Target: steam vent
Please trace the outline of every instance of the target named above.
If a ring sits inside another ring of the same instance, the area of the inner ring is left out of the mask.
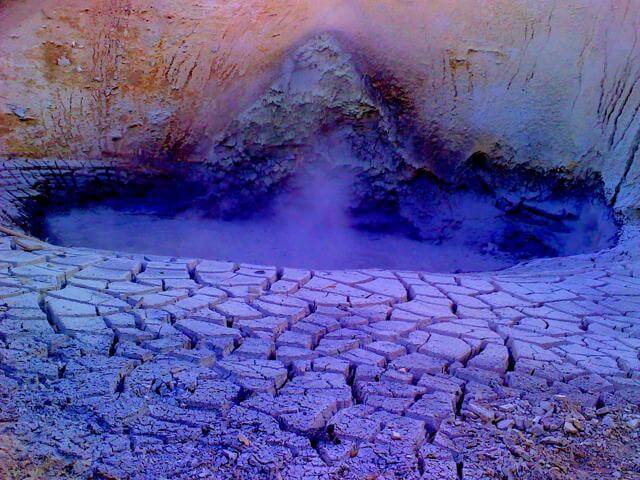
[[[640,0],[0,0],[0,479],[192,480],[640,480]]]

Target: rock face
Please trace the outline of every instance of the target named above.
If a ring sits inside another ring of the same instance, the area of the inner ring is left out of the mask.
[[[268,190],[293,174],[297,169],[315,161],[326,163],[329,169],[341,166],[360,172],[370,187],[376,180],[384,191],[397,186],[413,159],[405,152],[397,131],[396,118],[375,90],[366,83],[367,79],[357,68],[355,58],[344,50],[335,38],[326,34],[313,37],[296,50],[287,61],[277,79],[261,97],[228,126],[204,153],[207,162],[220,177],[219,182],[231,179],[241,184],[251,183],[251,196]]]
[[[109,158],[133,160],[148,156],[207,161],[217,138],[236,132],[241,138],[268,120],[274,105],[301,106],[295,97],[305,90],[296,79],[318,86],[331,79],[325,91],[341,92],[339,96],[311,99],[304,122],[282,110],[279,116],[289,130],[266,130],[253,139],[279,145],[289,135],[318,131],[317,119],[344,121],[350,129],[360,124],[358,135],[382,140],[381,154],[392,168],[407,160],[442,176],[478,151],[509,165],[520,163],[550,169],[562,166],[579,175],[591,170],[603,175],[606,195],[620,210],[636,209],[640,202],[637,186],[640,176],[640,45],[636,40],[640,25],[640,12],[633,0],[510,1],[502,0],[383,2],[206,2],[178,6],[173,2],[108,0],[27,2],[5,2],[0,8],[0,154],[6,157],[85,159]],[[338,66],[339,79],[305,78],[299,70],[280,75],[295,56],[300,44],[322,31],[332,31],[349,58],[326,58],[326,66]],[[273,87],[287,77],[293,98],[278,99]],[[275,101],[256,111],[256,99]],[[234,157],[247,154],[229,143]]]

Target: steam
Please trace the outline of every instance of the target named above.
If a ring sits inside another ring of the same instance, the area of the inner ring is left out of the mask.
[[[315,165],[297,173],[290,183],[288,192],[276,200],[274,208],[274,223],[281,233],[284,248],[295,257],[305,257],[305,252],[314,251],[318,257],[319,264],[332,265],[344,265],[349,263],[349,258],[358,245],[358,232],[350,227],[352,220],[349,213],[351,201],[351,192],[355,177],[354,173],[347,170],[323,168]]]

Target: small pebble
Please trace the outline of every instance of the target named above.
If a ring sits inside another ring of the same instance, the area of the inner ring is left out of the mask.
[[[512,419],[504,419],[499,421],[496,425],[497,425],[498,429],[503,430],[505,430],[513,427],[515,423],[516,422]]]
[[[568,434],[575,435],[579,433],[579,431],[574,425],[574,423],[568,420],[564,422],[563,428],[564,432]]]

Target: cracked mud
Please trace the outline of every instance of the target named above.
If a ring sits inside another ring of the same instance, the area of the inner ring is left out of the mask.
[[[640,387],[640,268],[636,227],[628,224],[617,247],[594,254],[534,261],[494,273],[442,274],[378,269],[316,270],[60,247],[3,228],[0,240],[0,470],[5,478],[321,478],[474,479],[497,478],[637,478]],[[2,209],[17,218],[35,180],[57,171],[55,178],[80,180],[89,172],[111,175],[108,165],[14,164],[5,171]]]

